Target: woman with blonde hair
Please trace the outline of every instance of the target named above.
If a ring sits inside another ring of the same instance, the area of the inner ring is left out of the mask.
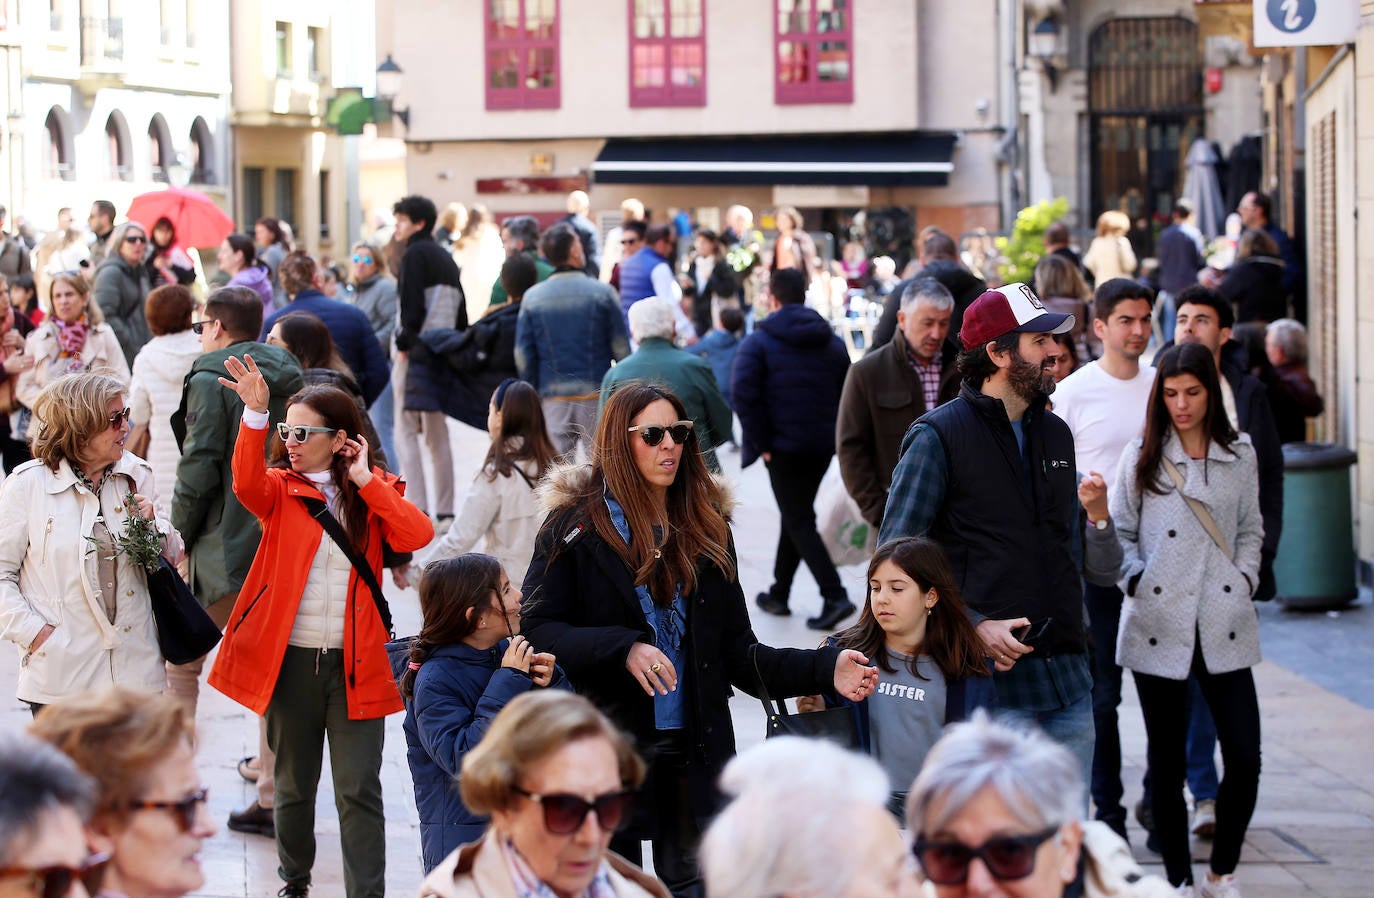
[[[1114,278],[1134,275],[1138,265],[1134,251],[1127,236],[1132,225],[1126,213],[1116,210],[1108,210],[1100,215],[1097,221],[1097,233],[1083,258],[1083,266],[1093,274],[1095,282],[1099,284]]]
[[[34,709],[84,691],[122,685],[150,692],[162,692],[166,679],[143,568],[118,543],[135,516],[150,520],[158,533],[159,553],[175,564],[183,554],[182,541],[161,503],[150,464],[124,450],[130,412],[124,401],[124,383],[103,373],[84,373],[62,377],[45,387],[33,401],[33,460],[17,467],[0,490],[0,635],[16,644],[22,656],[16,695]]]
[[[65,374],[87,372],[108,374],[126,386],[130,379],[130,371],[119,342],[83,277],[73,272],[54,275],[50,285],[50,313],[41,325],[32,331],[26,339],[25,353],[33,358],[33,366],[20,374],[15,393],[23,405],[33,408],[37,395],[45,386]]]
[[[539,690],[514,697],[498,714],[484,738],[464,756],[459,786],[463,803],[476,814],[491,816],[491,825],[481,838],[455,850],[428,876],[420,890],[421,898],[503,898],[514,894],[559,898],[670,898],[662,882],[608,850],[613,834],[628,821],[635,791],[645,777],[645,766],[628,739],[586,698],[560,690]]]
[[[208,795],[194,757],[194,720],[178,700],[124,688],[85,693],[60,701],[36,718],[29,732],[65,753],[97,784],[95,810],[85,830],[91,849],[107,857],[97,898],[176,898],[201,889],[207,881],[199,859],[202,846],[217,831],[208,809]]]
[[[466,298],[469,323],[475,322],[486,313],[492,289],[498,279],[506,257],[499,229],[494,226],[491,214],[484,205],[476,204],[470,209],[466,224],[453,245],[453,257],[460,270],[460,282]]]

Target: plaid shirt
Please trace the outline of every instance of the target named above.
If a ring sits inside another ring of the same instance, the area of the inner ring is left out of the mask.
[[[939,403],[939,395],[942,379],[943,360],[938,351],[929,364],[922,362],[908,347],[907,358],[918,375],[922,385],[924,394],[925,408],[929,410],[936,408]]]
[[[944,506],[949,476],[944,448],[937,433],[930,425],[918,423],[904,437],[900,459],[895,469],[878,540],[879,545],[891,539],[928,533]],[[1016,663],[1011,671],[995,674],[999,705],[1025,711],[1047,711],[1068,706],[1091,692],[1092,678],[1086,653],[1063,654],[1051,657],[1037,657],[1033,652]],[[967,612],[975,627],[987,618],[966,603]],[[1077,519],[1074,515],[1070,546],[1077,550],[1080,546]],[[1074,556],[1081,569],[1081,551],[1075,551]]]

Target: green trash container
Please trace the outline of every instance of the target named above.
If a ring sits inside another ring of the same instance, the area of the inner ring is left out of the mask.
[[[1327,443],[1292,443],[1283,445],[1285,467],[1283,528],[1274,567],[1278,598],[1286,607],[1301,609],[1333,608],[1348,604],[1358,597],[1351,505],[1350,467],[1357,461],[1357,454],[1343,446]]]

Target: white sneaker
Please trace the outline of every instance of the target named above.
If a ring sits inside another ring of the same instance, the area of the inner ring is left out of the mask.
[[[1216,802],[1212,799],[1204,799],[1198,801],[1192,818],[1191,833],[1205,839],[1211,839],[1215,833],[1216,823]]]
[[[1200,893],[1202,898],[1242,898],[1241,894],[1234,875],[1226,875],[1214,881],[1208,876],[1204,876]]]
[[[1189,884],[1181,884],[1176,889],[1176,895],[1180,898],[1196,898],[1196,894],[1193,885]]]

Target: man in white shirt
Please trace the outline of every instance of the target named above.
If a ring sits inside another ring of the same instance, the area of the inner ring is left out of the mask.
[[[1155,368],[1139,364],[1151,335],[1153,290],[1128,278],[1115,278],[1101,284],[1094,295],[1092,328],[1103,346],[1103,357],[1078,369],[1058,385],[1052,399],[1054,412],[1068,424],[1074,439],[1079,476],[1113,480],[1123,448],[1141,433],[1155,374]],[[1085,582],[1084,595],[1093,643],[1093,707],[1096,736],[1092,769],[1091,792],[1098,820],[1105,822],[1125,838],[1127,813],[1122,805],[1121,750],[1116,713],[1121,699],[1122,670],[1114,661],[1122,595],[1115,586],[1099,586]],[[1105,521],[1089,521],[1089,526],[1106,527]]]

